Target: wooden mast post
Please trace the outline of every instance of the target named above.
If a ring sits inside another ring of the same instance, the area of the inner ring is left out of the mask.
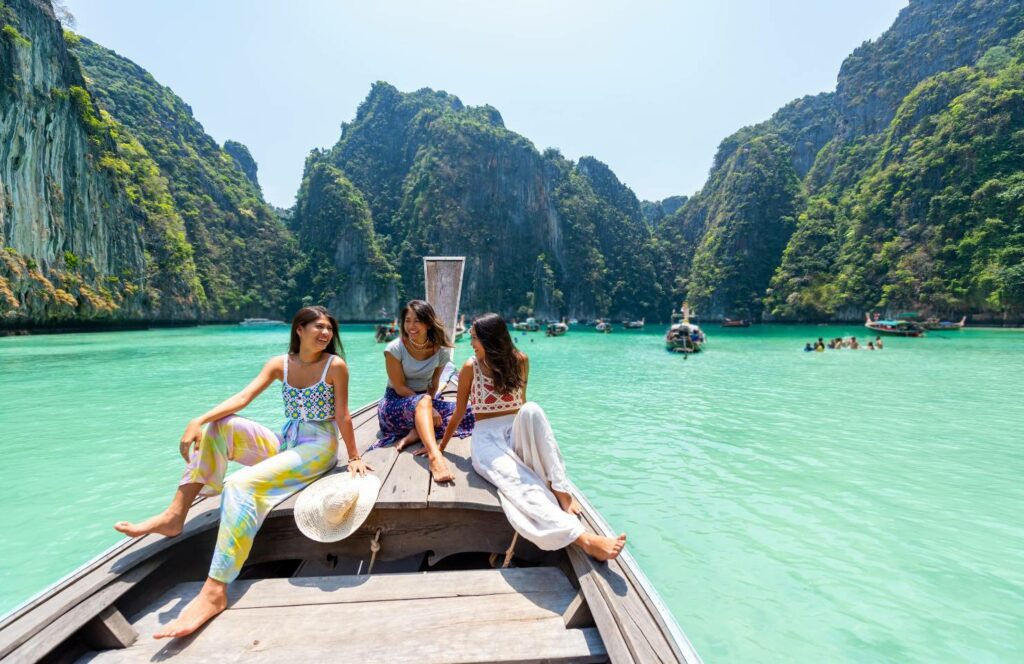
[[[424,257],[425,296],[426,301],[432,305],[445,327],[450,339],[454,339],[455,330],[461,299],[461,289],[464,269],[465,257],[431,257]]]

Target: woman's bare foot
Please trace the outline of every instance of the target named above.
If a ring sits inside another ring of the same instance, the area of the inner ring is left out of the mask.
[[[580,515],[582,511],[582,508],[579,502],[570,493],[552,490],[561,508],[566,512],[572,515]]]
[[[626,543],[626,534],[622,533],[617,538],[613,538],[583,533],[576,541],[586,553],[597,560],[602,561],[612,560],[620,554]]]
[[[446,460],[440,456],[438,458],[430,460],[429,465],[430,471],[435,482],[450,482],[454,480],[454,478],[448,466]]]
[[[182,530],[187,512],[177,513],[167,510],[137,524],[124,521],[114,523],[114,529],[130,537],[137,537],[152,533],[160,534],[169,537],[177,536]]]
[[[407,447],[420,441],[419,432],[414,428],[396,443],[396,449],[400,452]]]
[[[208,578],[199,595],[190,602],[178,617],[162,629],[153,635],[154,639],[183,637],[197,630],[227,607],[226,584]]]

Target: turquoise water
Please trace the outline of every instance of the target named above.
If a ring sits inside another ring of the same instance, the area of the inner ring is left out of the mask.
[[[601,335],[582,327],[557,340],[531,334],[519,343],[531,356],[530,397],[546,408],[565,453],[571,475],[614,527],[628,531],[630,549],[707,662],[1011,661],[1024,651],[1024,330],[978,330],[933,334],[923,339],[887,339],[885,351],[799,352],[807,339],[864,333],[863,327],[765,327],[740,330],[711,329],[707,353],[688,358],[664,352],[659,329]],[[3,465],[8,480],[0,489],[0,610],[4,612],[119,540],[109,525],[120,519],[138,519],[164,507],[182,469],[176,443],[187,421],[250,381],[268,356],[284,351],[286,329],[198,328],[0,339],[0,432],[6,448]],[[380,396],[384,382],[383,358],[368,326],[345,326],[342,330],[352,375],[351,404],[357,407]],[[280,390],[271,388],[245,414],[275,427],[280,421]],[[460,360],[470,352],[465,341],[456,350]]]

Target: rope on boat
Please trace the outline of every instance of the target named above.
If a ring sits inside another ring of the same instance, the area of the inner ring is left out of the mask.
[[[368,577],[372,572],[376,557],[381,548],[380,544],[380,540],[383,530],[381,527],[376,532],[374,538],[371,542],[370,546],[371,550],[371,557],[366,573]]]
[[[517,542],[519,536],[518,532],[515,532],[510,546],[506,552],[502,568],[508,568],[512,559],[514,551],[515,546]]]

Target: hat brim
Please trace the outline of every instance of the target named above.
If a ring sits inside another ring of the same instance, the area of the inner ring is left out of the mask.
[[[315,541],[326,543],[335,542],[346,538],[359,528],[373,509],[381,487],[380,479],[371,473],[361,477],[353,476],[347,471],[342,471],[318,479],[302,491],[297,500],[293,511],[296,525],[305,536]],[[346,482],[357,482],[359,494],[355,504],[339,523],[331,523],[326,517],[324,508],[327,497],[340,490],[341,484]]]

